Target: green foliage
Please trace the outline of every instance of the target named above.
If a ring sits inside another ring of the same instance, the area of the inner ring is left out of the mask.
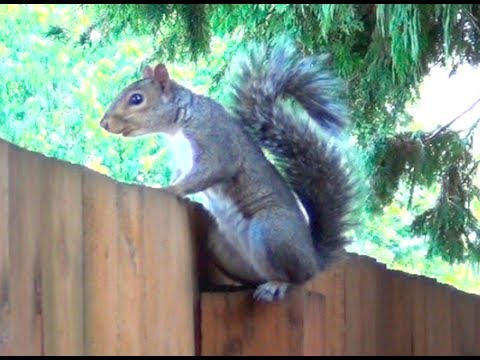
[[[451,165],[447,170],[442,182],[442,189],[436,205],[432,208],[417,216],[410,226],[414,235],[425,235],[430,238],[428,256],[437,255],[450,262],[461,261],[468,259],[478,263],[480,259],[480,225],[470,209],[470,204],[474,195],[478,196],[479,190],[476,186],[472,185],[470,177],[465,177],[459,170],[459,166]],[[475,163],[469,173],[478,168]]]
[[[111,39],[115,39],[126,30],[132,30],[137,33],[146,34],[161,39],[161,43],[156,45],[156,57],[164,57],[170,61],[180,58],[184,59],[190,56],[194,61],[208,49],[210,40],[210,31],[208,25],[208,17],[205,4],[155,4],[105,4],[101,6],[94,5],[91,9],[97,13],[99,21],[95,26]]]
[[[471,153],[472,142],[469,136],[461,138],[459,133],[449,130],[433,133],[435,134],[405,132],[374,143],[375,148],[370,157],[371,181],[370,211],[377,214],[393,201],[395,196],[399,194],[399,187],[402,180],[411,188],[408,203],[410,208],[415,187],[422,186],[429,189],[438,182],[442,184],[439,196],[434,206],[417,215],[409,228],[412,235],[421,235],[429,238],[427,257],[440,256],[450,262],[470,260],[474,262],[479,262],[480,244],[479,238],[480,225],[471,210],[471,201],[480,194],[473,180],[478,163]]]
[[[386,137],[381,140],[378,140],[373,144],[374,148],[370,156],[372,172],[371,176],[372,190],[371,198],[372,204],[371,211],[377,211],[381,209],[392,201],[396,192],[397,192],[402,175],[408,175],[417,173],[425,157],[424,146],[420,139],[412,137],[412,133],[403,133],[392,137]]]
[[[127,141],[108,135],[98,124],[109,103],[123,85],[132,80],[141,60],[141,55],[152,51],[147,37],[124,36],[121,42],[96,48],[80,45],[77,40],[91,24],[91,18],[80,11],[72,11],[72,6],[0,5],[0,12],[5,30],[0,33],[0,52],[3,59],[0,63],[0,70],[3,74],[0,95],[3,106],[0,115],[0,137],[26,148],[78,164],[83,164],[127,182],[141,182],[164,185],[169,181],[170,171],[166,162],[168,155],[163,149],[163,139],[159,137],[144,138]],[[65,24],[76,24],[67,31],[62,30]]]
[[[376,140],[373,144],[374,149],[370,152],[369,167],[371,169],[372,189],[371,199],[372,211],[377,211],[392,201],[402,179],[406,180],[412,188],[418,185],[430,187],[440,180],[444,170],[453,164],[464,164],[461,168],[464,172],[471,172],[469,166],[476,163],[471,153],[471,141],[460,137],[459,133],[449,130],[434,134],[419,132],[406,132]]]

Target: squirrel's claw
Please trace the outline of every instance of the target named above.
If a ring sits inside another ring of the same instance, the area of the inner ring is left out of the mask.
[[[253,294],[254,299],[258,301],[270,302],[272,301],[283,300],[288,289],[291,284],[283,282],[275,281],[271,281],[263,284],[257,287]]]

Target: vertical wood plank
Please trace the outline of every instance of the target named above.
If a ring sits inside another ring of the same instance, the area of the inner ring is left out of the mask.
[[[361,278],[358,269],[360,262],[358,256],[350,257],[350,261],[345,265],[345,355],[362,355],[362,349],[360,345],[362,332],[361,325],[362,320],[360,316],[361,312],[361,289],[360,284]]]
[[[428,355],[453,355],[452,336],[451,291],[452,290],[433,281],[429,281],[426,288],[425,300],[426,308],[426,329],[427,351]]]
[[[255,302],[250,291],[201,293],[202,323],[202,355],[236,355],[249,356],[256,355],[260,356],[301,355],[322,355],[325,351],[324,347],[325,343],[324,333],[325,305],[323,296],[315,293],[308,293],[300,289],[291,292],[284,301],[276,303],[267,303]]]
[[[378,309],[383,295],[381,291],[381,278],[378,270],[380,265],[368,258],[359,256],[354,256],[348,263],[345,269],[345,306],[346,330],[345,339],[346,343],[345,350],[345,355],[376,355],[378,346],[378,334],[381,330],[379,327],[381,322],[380,321]]]
[[[42,169],[48,175],[48,185],[44,195],[48,200],[43,205],[41,214],[43,220],[41,246],[42,298],[44,346],[46,355],[82,355],[84,342],[83,313],[83,254],[82,189],[82,173],[80,168],[57,160],[49,159],[49,171]]]
[[[9,176],[9,204],[10,234],[11,296],[12,354],[17,355],[39,355],[43,354],[42,343],[41,285],[39,245],[43,225],[42,220],[43,207],[48,199],[44,198],[46,187],[46,174],[48,174],[48,164],[45,159],[28,152],[12,146],[9,156],[10,171]]]
[[[475,322],[474,343],[474,354],[476,355],[480,355],[480,297],[477,296],[475,300]]]
[[[145,313],[149,315],[146,323],[144,348],[147,355],[193,355],[195,351],[194,303],[196,288],[194,269],[195,260],[193,253],[194,245],[192,235],[188,226],[188,217],[186,208],[181,206],[178,200],[158,190],[150,189],[144,189],[143,223],[144,249],[145,256],[144,269],[144,303]]]
[[[426,311],[427,306],[426,302],[427,282],[425,277],[416,277],[414,281],[412,307],[413,305],[413,354],[417,356],[424,356],[428,355],[427,338]]]
[[[327,336],[326,338],[327,330],[326,297],[317,293],[307,292],[305,294],[305,304],[303,316],[304,318],[304,350],[303,355],[308,356],[312,356],[327,355]]]
[[[345,355],[363,355],[362,340],[362,306],[362,292],[361,275],[359,270],[360,264],[360,259],[356,256],[352,256],[346,265],[345,270],[345,317],[346,321],[345,344]]]
[[[326,343],[325,347],[326,355],[333,356],[340,356],[344,354],[345,350],[345,271],[345,264],[348,259],[337,264],[329,270],[322,273],[310,282],[306,284],[305,289],[322,294],[325,298],[326,313],[325,326],[328,330],[326,333]]]
[[[415,282],[405,274],[398,271],[389,270],[385,273],[384,280],[383,295],[384,301],[378,312],[382,312],[382,322],[381,331],[378,335],[382,337],[382,346],[379,355],[396,356],[404,356],[413,355],[413,346],[412,342],[413,334],[413,311],[412,307],[413,301],[413,293],[412,289]]]
[[[9,242],[10,238],[9,229],[9,153],[10,146],[7,143],[0,140],[0,231],[0,356],[7,356],[12,354],[11,313],[11,280],[10,247]]]
[[[145,336],[145,321],[148,321],[148,313],[145,318],[143,310],[142,277],[146,275],[141,271],[144,259],[143,246],[143,229],[142,225],[143,211],[143,188],[119,184],[117,189],[119,230],[118,239],[118,265],[117,270],[118,312],[117,323],[118,333],[116,354],[122,356],[133,355],[143,355],[142,340]]]
[[[85,298],[84,302],[85,312],[85,355],[115,355],[116,351],[117,329],[117,282],[121,279],[117,279],[117,261],[118,215],[116,203],[116,184],[106,177],[84,169],[83,176],[83,226],[84,230],[85,262],[84,278],[85,284]]]
[[[376,355],[381,344],[383,332],[381,314],[379,311],[384,295],[381,285],[383,272],[379,269],[384,269],[384,265],[377,262],[373,259],[367,258],[368,261],[363,264],[361,272],[363,289],[362,294],[362,309],[363,319],[362,323],[363,345],[364,346],[363,353],[366,355]]]
[[[378,301],[377,313],[378,321],[376,329],[377,345],[376,355],[382,356],[394,353],[392,334],[394,333],[396,324],[393,319],[395,315],[395,311],[394,307],[395,303],[395,295],[394,279],[395,277],[392,271],[386,269],[380,272],[379,277],[380,281],[379,290],[380,297]]]
[[[480,345],[477,345],[477,352],[475,349],[476,345],[475,332],[475,311],[476,313],[475,304],[475,297],[470,294],[463,293],[459,291],[455,291],[452,300],[452,337],[453,353],[456,355],[467,356],[480,355]]]

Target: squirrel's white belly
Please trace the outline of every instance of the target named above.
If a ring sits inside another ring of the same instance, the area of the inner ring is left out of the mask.
[[[180,181],[184,176],[190,172],[193,166],[193,149],[189,140],[185,136],[182,131],[178,131],[177,133],[169,137],[169,148],[172,153],[173,161],[173,172],[174,182]]]

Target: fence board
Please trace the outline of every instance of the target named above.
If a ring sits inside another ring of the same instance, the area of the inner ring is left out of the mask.
[[[480,355],[480,300],[478,296],[475,299],[475,322],[474,343],[475,347],[474,350],[474,355]]]
[[[450,288],[441,285],[433,281],[428,281],[425,300],[426,308],[426,337],[427,351],[429,355],[453,355],[452,336],[452,315],[451,298],[452,292]]]
[[[120,355],[143,355],[143,340],[145,336],[145,317],[143,299],[142,280],[145,275],[142,267],[144,259],[143,227],[139,219],[143,219],[143,188],[119,184],[117,189],[119,234],[117,251],[118,255],[117,279],[121,280],[117,283],[118,299],[118,308],[117,317],[118,339],[116,353]]]
[[[0,142],[0,234],[0,356],[4,356],[11,355],[12,351],[11,316],[11,274],[10,251],[9,210],[9,145],[3,142]]]
[[[428,355],[427,337],[426,318],[426,302],[427,282],[425,278],[421,277],[416,277],[414,281],[413,290],[413,298],[412,303],[413,309],[413,354],[419,356],[424,356]]]
[[[253,300],[251,291],[241,291],[226,293],[202,293],[201,299],[202,329],[202,355],[257,355],[261,356],[288,355],[324,355],[324,315],[325,307],[323,295],[312,293],[308,293],[303,290],[297,290],[292,292],[286,301],[279,303],[261,303]]]
[[[342,262],[321,274],[307,284],[305,288],[310,291],[319,293],[324,295],[326,304],[325,319],[325,326],[327,330],[325,337],[325,349],[326,355],[344,355],[345,347],[345,263]]]
[[[83,302],[83,236],[82,207],[82,180],[80,168],[49,159],[48,183],[44,193],[47,199],[40,214],[42,219],[41,256],[42,288],[42,304],[44,347],[45,355],[75,355],[84,353]]]
[[[471,314],[475,314],[476,300],[473,296],[465,294],[459,291],[456,291],[452,299],[453,303],[452,314],[452,339],[454,354],[470,356],[480,354],[480,345],[479,338],[475,339],[475,335],[476,331],[475,326],[475,317]]]
[[[104,176],[85,170],[83,174],[83,221],[85,250],[84,254],[85,258],[85,304],[85,351],[87,355],[116,355],[117,330],[116,326],[117,316],[117,283],[121,280],[117,276],[117,269],[118,217],[116,203],[116,184]]]
[[[10,291],[11,297],[12,353],[16,355],[39,355],[43,354],[42,337],[41,292],[41,283],[39,245],[39,241],[43,227],[41,215],[44,210],[43,206],[48,199],[43,198],[46,187],[46,176],[49,170],[47,162],[42,158],[12,146],[9,155],[9,198],[11,287]]]
[[[158,190],[150,189],[145,189],[144,196],[143,221],[143,232],[145,249],[144,306],[148,319],[146,323],[146,338],[145,349],[147,354],[172,355],[193,355],[195,351],[194,336],[194,301],[196,289],[194,274],[193,240],[186,225],[188,220],[186,208],[179,206],[179,202],[174,198]]]
[[[380,322],[379,304],[381,303],[381,279],[379,270],[380,265],[373,261],[364,261],[362,257],[354,257],[346,264],[345,273],[345,311],[346,327],[345,340],[346,344],[345,349],[345,355],[375,355],[379,346],[378,337]]]
[[[413,279],[408,277],[404,273],[389,270],[384,272],[383,279],[383,284],[381,296],[383,301],[379,310],[382,320],[382,324],[378,333],[381,344],[378,354],[390,356],[408,356],[413,354],[412,333],[413,335],[413,293],[411,290],[414,283]]]
[[[326,304],[325,297],[317,293],[306,292],[304,301],[305,301],[303,314],[304,320],[304,324],[303,328],[304,332],[304,348],[303,355],[307,356],[326,355],[327,340],[326,337],[327,332],[326,311]]]

